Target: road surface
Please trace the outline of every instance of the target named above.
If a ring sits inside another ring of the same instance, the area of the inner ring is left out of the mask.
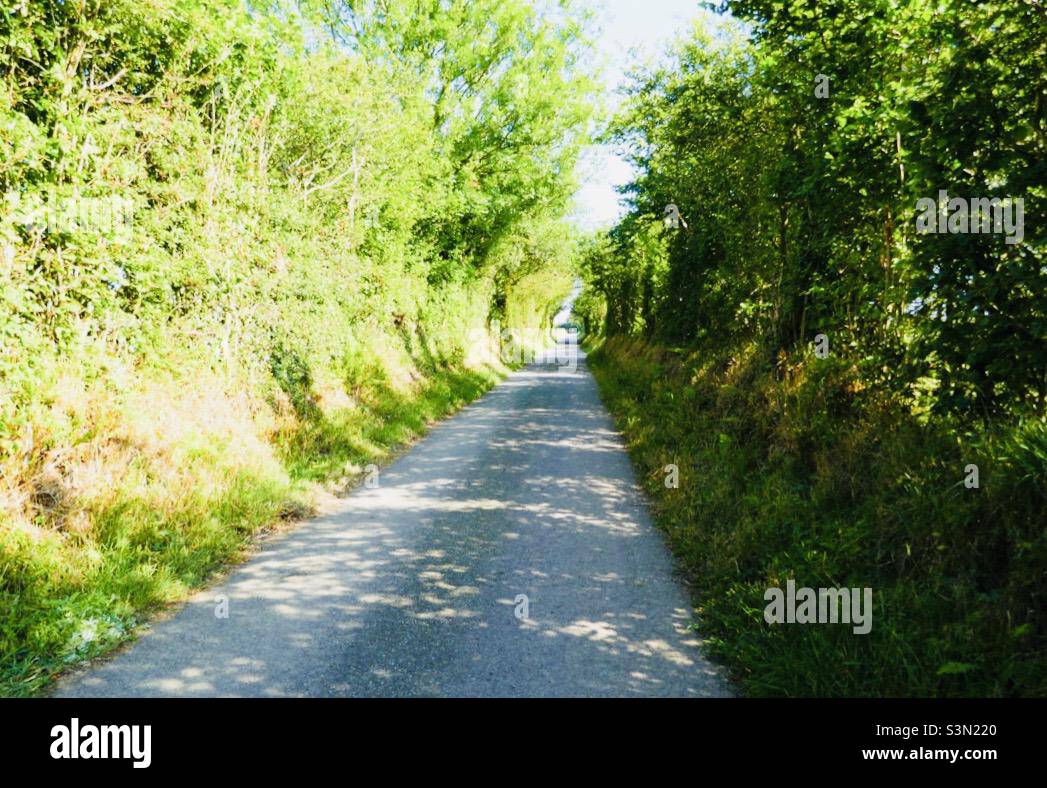
[[[628,459],[581,356],[575,365],[531,364],[442,424],[379,475],[379,487],[356,489],[332,511],[274,539],[219,584],[196,595],[175,615],[159,622],[115,658],[63,678],[55,696],[725,696],[731,693],[720,672],[703,658],[691,622],[691,607],[662,539],[647,514]],[[228,617],[215,616],[224,596]]]

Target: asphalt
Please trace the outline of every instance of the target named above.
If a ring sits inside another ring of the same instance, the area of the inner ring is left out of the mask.
[[[60,680],[55,695],[68,697],[197,696],[729,696],[730,690],[721,672],[704,658],[692,622],[692,608],[660,533],[654,528],[622,443],[600,399],[581,353],[575,364],[531,364],[453,417],[435,426],[415,447],[380,473],[377,488],[358,488],[331,511],[265,543],[260,552],[219,583],[195,595],[176,614],[154,624],[129,649]],[[227,599],[227,617],[215,616],[221,599]]]

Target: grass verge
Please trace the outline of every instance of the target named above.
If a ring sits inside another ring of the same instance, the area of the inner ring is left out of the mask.
[[[782,374],[756,353],[718,357],[666,349],[635,340],[611,338],[588,356],[602,396],[628,442],[630,453],[654,505],[656,519],[692,581],[711,654],[725,662],[746,694],[758,696],[1047,696],[1047,645],[1045,605],[1047,594],[1047,424],[1041,419],[1005,424],[929,423],[859,387],[845,364],[805,358]],[[790,579],[799,587],[871,587],[874,595],[872,631],[857,636],[848,625],[769,625],[764,621],[765,591]],[[964,486],[966,467],[979,465],[979,487]],[[666,488],[666,465],[679,467],[679,488]]]
[[[397,449],[424,433],[431,422],[446,416],[494,386],[501,374],[493,367],[473,368],[442,366],[428,370],[409,386],[393,386],[379,375],[353,390],[352,400],[330,408],[307,386],[290,387],[269,407],[248,407],[216,391],[189,398],[174,383],[119,399],[79,390],[65,404],[60,393],[51,392],[49,430],[38,428],[32,445],[24,454],[20,485],[4,490],[8,500],[20,494],[31,517],[15,520],[8,505],[0,526],[0,696],[28,696],[42,691],[63,670],[80,661],[101,655],[132,637],[135,627],[163,606],[185,599],[227,564],[245,558],[258,537],[279,523],[308,514],[322,482],[333,488],[351,483],[367,464],[387,461]]]

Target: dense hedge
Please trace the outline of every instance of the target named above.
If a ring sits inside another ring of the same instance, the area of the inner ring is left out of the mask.
[[[639,75],[611,132],[638,167],[625,217],[586,251],[582,323],[612,339],[596,358],[603,385],[647,472],[670,460],[692,469],[689,486],[675,495],[655,485],[674,544],[690,566],[719,648],[751,691],[763,694],[1045,694],[1047,465],[1047,268],[1043,251],[1047,145],[1047,15],[1038,3],[895,0],[728,0],[720,5],[736,18],[683,36],[662,65]],[[865,640],[831,627],[770,628],[761,620],[761,590],[794,577],[813,586],[873,586],[879,621]],[[972,232],[961,207],[996,198],[1011,211],[993,232]],[[927,232],[926,205],[950,217],[945,232]],[[980,487],[967,487],[969,465],[978,465]]]
[[[562,216],[574,188],[573,165],[588,132],[592,82],[585,70],[584,14],[557,2],[555,15],[523,2],[239,2],[235,0],[33,0],[0,8],[0,448],[0,691],[25,692],[46,682],[55,669],[120,639],[148,607],[178,597],[242,547],[250,533],[302,508],[304,483],[343,481],[491,383],[497,346],[481,338],[492,326],[534,328],[570,288],[576,243]]]

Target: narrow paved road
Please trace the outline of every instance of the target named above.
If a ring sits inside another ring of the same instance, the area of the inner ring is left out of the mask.
[[[221,584],[199,593],[174,616],[158,623],[118,657],[61,681],[56,696],[720,696],[730,694],[722,675],[701,656],[686,592],[675,578],[668,550],[648,517],[628,459],[581,358],[573,370],[535,363],[433,430],[407,454],[381,473],[377,489],[361,488],[339,503],[337,511],[313,520],[271,542]],[[228,618],[215,616],[216,599],[228,598]]]

